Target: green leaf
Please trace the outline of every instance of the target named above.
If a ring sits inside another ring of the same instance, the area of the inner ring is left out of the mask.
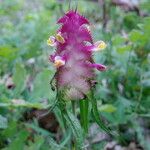
[[[109,134],[111,134],[111,132],[105,125],[100,117],[97,106],[97,102],[94,96],[93,91],[91,91],[88,95],[88,99],[91,101],[92,105],[92,113],[94,118],[96,122],[102,130],[103,130]]]
[[[128,120],[132,117],[131,115],[127,115],[126,112],[129,108],[130,109],[133,104],[132,102],[127,99],[123,98],[125,97],[119,96],[118,95],[118,99],[115,103],[115,107],[117,108],[115,112],[113,112],[113,115],[109,113],[105,113],[103,114],[107,119],[107,121],[108,119],[110,123],[111,122],[115,125],[126,123],[127,123]]]
[[[117,48],[117,52],[121,54],[125,53],[126,51],[130,51],[132,47],[131,45],[123,45],[125,46],[121,46]]]
[[[6,118],[1,115],[0,116],[0,129],[4,129],[8,127],[8,122],[7,118]]]
[[[122,45],[124,43],[125,39],[120,35],[115,35],[114,37],[113,35],[112,42],[114,46],[118,45]]]
[[[131,12],[129,12],[124,16],[124,20],[123,23],[127,28],[131,30],[132,29],[136,27],[137,26],[137,22],[138,24],[140,20],[140,16],[139,18],[135,13]]]
[[[31,94],[31,100],[34,101],[39,101],[41,99],[49,99],[53,101],[54,101],[55,97],[55,92],[52,91],[50,87],[50,84],[49,83],[52,77],[52,72],[50,70],[46,70],[46,69],[44,70],[37,75],[34,81],[33,86],[33,90]]]
[[[150,33],[150,17],[146,17],[145,19],[144,17],[144,23],[143,27],[144,31],[148,34]]]
[[[45,105],[41,103],[30,103],[23,100],[12,100],[11,102],[7,103],[0,103],[0,107],[12,108],[12,107],[16,108],[17,107],[21,107],[32,108],[41,109],[45,109],[49,107],[49,105]]]
[[[31,128],[32,129],[37,133],[43,136],[48,136],[52,134],[46,130],[44,130],[44,129],[39,127],[36,119],[34,122],[29,124],[30,123],[27,123],[25,124],[27,128]]]
[[[69,131],[65,133],[64,138],[63,137],[61,144],[59,145],[63,147],[70,141],[71,137],[71,134],[72,136],[71,130],[67,130]]]
[[[16,57],[16,55],[17,57],[16,52],[19,50],[10,46],[6,45],[7,46],[0,46],[0,57],[8,59],[12,59]]]
[[[25,145],[25,141],[29,135],[29,133],[25,130],[23,130],[19,132],[17,136],[12,142],[12,144],[11,142],[7,149],[8,150],[23,150],[23,149]]]
[[[4,137],[9,138],[14,137],[14,136],[18,131],[17,127],[17,123],[14,119],[14,121],[9,121],[8,127],[2,132],[2,136],[6,136]]]
[[[138,30],[132,30],[129,35],[130,40],[133,42],[141,41],[141,40],[143,37],[144,36],[142,32]]]
[[[110,104],[105,104],[107,105],[103,105],[98,108],[99,111],[102,112],[107,112],[111,113],[116,111],[116,107],[114,107],[114,106]]]
[[[14,91],[15,95],[14,93],[15,96],[20,94],[25,89],[26,83],[26,77],[27,75],[24,65],[17,63],[19,64],[16,64],[14,73],[13,78],[13,79],[15,86],[15,93]]]
[[[88,120],[89,122],[88,117],[89,119],[88,110],[88,99],[84,99],[86,100],[80,100],[79,104],[80,102],[80,120],[81,124],[84,129],[85,133],[88,133]]]
[[[78,149],[82,149],[83,145],[84,137],[83,131],[77,118],[71,113],[66,111],[65,116],[66,119],[68,123],[72,130],[76,140]]]

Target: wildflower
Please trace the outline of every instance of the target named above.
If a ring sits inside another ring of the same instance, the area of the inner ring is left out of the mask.
[[[107,45],[106,44],[104,41],[99,41],[95,43],[94,46],[94,51],[99,51],[105,49]]]
[[[59,56],[56,56],[54,62],[54,66],[57,68],[61,67],[61,66],[65,65],[65,60],[63,60],[63,58]]]
[[[92,56],[94,51],[98,51],[103,49],[107,46],[106,45],[103,41],[99,41],[94,44],[92,38],[89,28],[89,21],[84,17],[75,11],[70,11],[63,16],[63,17],[58,20],[58,24],[61,24],[61,28],[58,31],[55,37],[51,37],[48,41],[48,45],[52,46],[52,45],[56,44],[56,50],[54,54],[49,57],[50,61],[53,62],[57,70],[56,71],[55,80],[56,78],[56,86],[59,90],[59,91],[63,90],[65,94],[68,98],[72,100],[76,100],[83,99],[85,95],[89,92],[92,87],[95,76],[94,69],[96,69],[100,71],[102,71],[106,70],[106,66],[99,64],[94,63]]]
[[[55,46],[56,45],[55,38],[54,36],[50,36],[48,40],[47,41],[47,45],[51,46]]]

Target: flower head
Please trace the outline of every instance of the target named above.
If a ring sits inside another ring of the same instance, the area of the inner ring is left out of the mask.
[[[92,56],[94,51],[98,51],[103,49],[107,46],[106,45],[103,41],[99,41],[95,43],[93,43],[93,42],[89,27],[89,21],[84,17],[75,11],[70,11],[63,16],[63,17],[58,20],[58,24],[61,24],[61,28],[58,31],[55,37],[50,37],[47,42],[49,46],[56,46],[56,50],[54,54],[49,56],[50,61],[53,62],[57,70],[56,71],[56,76],[55,76],[57,87],[60,90],[64,90],[65,94],[69,99],[73,100],[82,99],[90,90],[93,84],[91,83],[93,82],[95,77],[94,68],[100,71],[104,71],[107,68],[103,65],[94,63]]]

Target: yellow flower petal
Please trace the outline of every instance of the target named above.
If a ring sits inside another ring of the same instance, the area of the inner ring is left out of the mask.
[[[107,46],[105,42],[103,41],[99,41],[94,44],[95,46],[95,51],[97,51],[105,49]]]
[[[55,60],[54,65],[57,69],[58,68],[64,65],[65,65],[65,61],[61,60]]]
[[[62,59],[62,57],[58,56],[55,57],[54,65],[57,69],[58,68],[64,65],[65,65],[65,60]]]
[[[56,35],[56,40],[59,42],[63,44],[65,43],[65,41],[63,37],[60,32],[57,34]]]
[[[48,40],[47,41],[47,45],[51,46],[55,46],[56,45],[55,38],[56,37],[50,36]]]

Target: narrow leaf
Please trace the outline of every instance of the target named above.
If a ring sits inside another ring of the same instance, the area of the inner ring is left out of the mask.
[[[95,98],[94,99],[93,91],[91,91],[89,95],[88,96],[88,97],[92,104],[92,113],[94,117],[95,121],[96,121],[100,128],[109,134],[111,134],[111,133],[110,129],[107,128],[101,119],[99,114],[97,106],[97,102]]]
[[[84,99],[86,100],[80,100],[79,104],[80,102],[80,119],[81,125],[84,129],[85,133],[88,133],[88,99]]]

